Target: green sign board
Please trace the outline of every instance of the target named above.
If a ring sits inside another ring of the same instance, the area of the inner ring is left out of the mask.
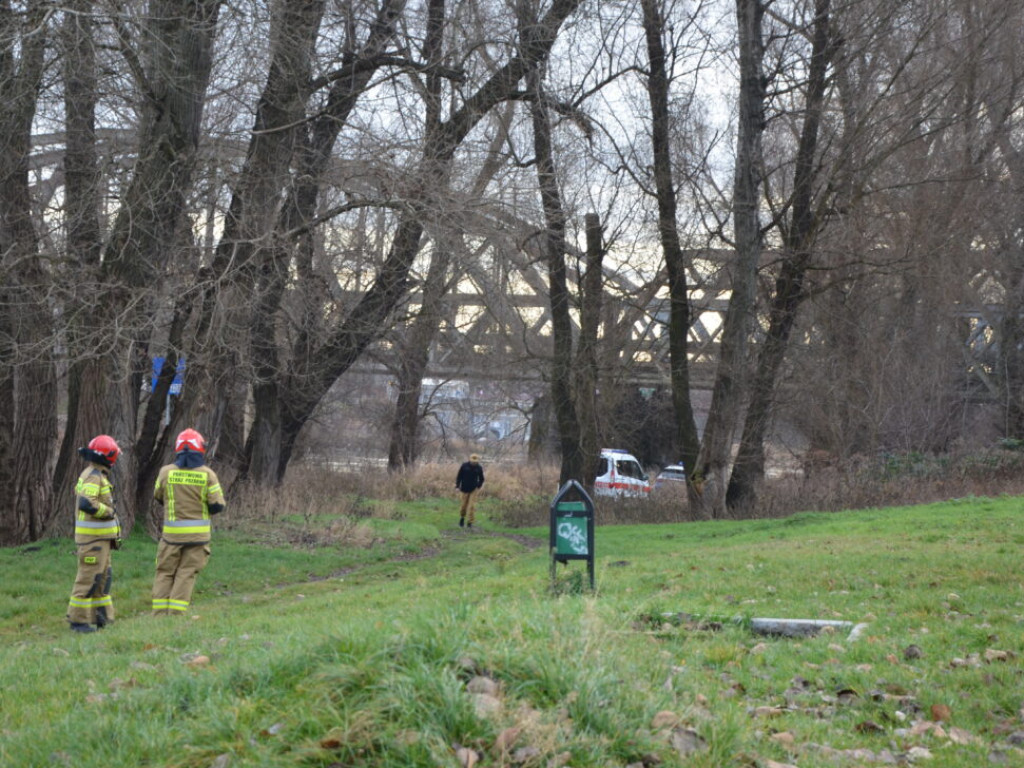
[[[550,548],[552,557],[551,566],[551,577],[554,584],[556,563],[566,564],[572,560],[586,560],[591,590],[594,589],[594,507],[593,502],[582,486],[576,480],[570,480],[560,490],[551,504]]]
[[[588,535],[588,519],[584,517],[557,517],[556,522],[556,555],[568,555],[585,556],[589,554]]]

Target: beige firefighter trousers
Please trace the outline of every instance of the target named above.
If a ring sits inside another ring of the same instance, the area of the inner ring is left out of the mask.
[[[173,544],[161,540],[158,546],[155,577],[152,594],[152,610],[155,615],[182,615],[189,607],[197,576],[207,564],[210,554],[210,547],[209,543],[183,544]]]
[[[112,577],[111,560],[112,540],[99,540],[84,544],[77,544],[78,568],[66,616],[69,622],[75,624],[95,624],[99,626],[111,623],[114,618],[112,599],[109,593]]]

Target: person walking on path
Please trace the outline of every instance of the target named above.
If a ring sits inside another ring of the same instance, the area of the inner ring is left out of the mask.
[[[475,518],[475,499],[477,492],[484,484],[484,473],[477,454],[472,454],[467,462],[461,465],[455,481],[456,488],[462,495],[461,499],[459,525],[461,527],[465,526],[472,528]]]
[[[224,510],[225,502],[217,474],[205,464],[205,443],[201,434],[193,429],[186,429],[178,435],[175,446],[176,456],[174,463],[162,467],[155,484],[154,499],[164,507],[164,517],[157,555],[156,572],[152,593],[152,610],[155,615],[183,615],[188,609],[197,577],[207,563],[210,555],[211,529],[210,516]]]
[[[120,547],[120,528],[115,512],[112,484],[109,475],[121,452],[115,440],[107,435],[98,435],[77,452],[89,463],[76,483],[76,507],[75,538],[78,566],[66,616],[72,631],[82,633],[94,632],[113,622],[114,612],[110,591],[112,579],[111,551]]]

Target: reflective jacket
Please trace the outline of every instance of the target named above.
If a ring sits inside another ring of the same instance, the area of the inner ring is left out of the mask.
[[[115,515],[113,496],[113,486],[109,478],[108,469],[97,464],[91,463],[80,475],[76,485],[76,509],[75,540],[76,544],[84,544],[99,540],[111,540],[120,538],[120,528]]]
[[[192,468],[185,468],[170,463],[160,470],[154,490],[154,498],[164,506],[164,517],[162,529],[162,539],[168,543],[181,544],[208,543],[211,537],[210,509],[212,505],[216,513],[224,507],[224,498],[219,481],[213,470],[204,465]]]

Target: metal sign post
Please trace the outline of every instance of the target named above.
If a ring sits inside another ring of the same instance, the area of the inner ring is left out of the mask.
[[[567,564],[571,560],[586,560],[590,589],[595,590],[594,563],[594,503],[580,483],[574,480],[568,480],[562,487],[551,502],[550,511],[550,524],[551,580],[553,585],[555,581],[557,563]]]

